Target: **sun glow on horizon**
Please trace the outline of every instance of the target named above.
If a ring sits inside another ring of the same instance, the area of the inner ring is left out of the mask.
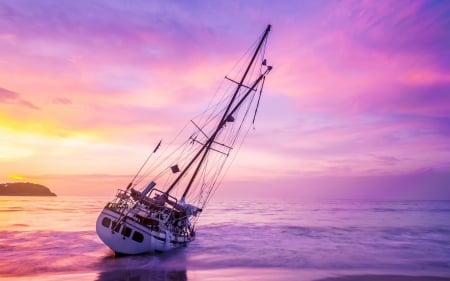
[[[7,177],[10,179],[20,181],[26,180],[26,177],[16,174],[12,174]]]

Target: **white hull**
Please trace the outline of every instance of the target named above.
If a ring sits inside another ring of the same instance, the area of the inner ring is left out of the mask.
[[[133,255],[156,252],[163,252],[182,247],[194,239],[191,237],[176,236],[168,230],[153,230],[134,221],[130,218],[123,220],[118,228],[114,223],[120,220],[120,214],[108,209],[104,209],[100,214],[96,223],[96,230],[97,234],[102,241],[117,254]],[[128,227],[130,229],[123,230]]]

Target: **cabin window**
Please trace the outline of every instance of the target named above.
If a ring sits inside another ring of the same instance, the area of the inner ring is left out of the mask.
[[[109,218],[105,217],[104,217],[102,221],[102,225],[107,228],[108,228],[110,227],[111,221]]]
[[[112,231],[119,232],[121,227],[121,225],[117,223],[119,222],[115,221],[112,221]]]
[[[140,243],[143,242],[144,237],[143,236],[140,232],[136,231],[133,233],[132,240],[133,240]]]
[[[121,233],[122,233],[123,236],[130,237],[132,230],[132,229],[126,226],[124,226]]]

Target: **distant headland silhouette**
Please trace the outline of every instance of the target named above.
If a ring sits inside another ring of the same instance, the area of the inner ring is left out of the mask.
[[[16,182],[14,183],[8,183],[0,184],[0,196],[56,196],[56,193],[51,192],[49,188],[42,185],[33,183],[25,182]]]

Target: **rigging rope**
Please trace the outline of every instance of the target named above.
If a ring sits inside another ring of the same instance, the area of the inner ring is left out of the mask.
[[[248,134],[253,123],[253,129],[261,97],[265,79],[265,75],[261,78],[267,40],[262,43],[262,51],[257,53],[254,62],[247,70],[248,74],[242,82],[242,86],[253,80],[254,90],[248,93],[244,87],[240,88],[236,93],[236,97],[230,102],[226,90],[220,95],[220,88],[229,90],[233,87],[234,83],[228,83],[226,87],[224,82],[220,83],[219,87],[216,91],[214,96],[209,103],[206,109],[193,118],[199,119],[198,125],[193,135],[198,134],[199,142],[203,138],[201,132],[203,131],[209,136],[211,136],[211,126],[217,125],[217,120],[221,120],[225,114],[226,109],[222,104],[229,103],[229,108],[238,107],[232,113],[235,120],[240,120],[240,122],[227,122],[226,124],[229,128],[217,132],[216,139],[210,143],[211,149],[216,143],[230,144],[231,147],[238,143],[237,149],[233,151],[234,155],[229,159],[228,155],[232,152],[230,148],[225,156],[221,153],[207,153],[204,164],[200,169],[198,178],[192,184],[192,192],[189,197],[196,200],[197,206],[205,207],[235,160],[238,152]],[[185,141],[179,146],[174,149],[168,156],[161,159],[159,155],[155,162],[149,165],[146,171],[138,180],[141,181],[155,171],[161,171],[153,178],[156,180],[163,176],[167,176],[164,186],[173,178],[170,167],[175,164],[179,164],[182,168],[183,163],[187,163],[198,150],[198,143],[192,140],[192,134],[189,134]],[[180,191],[193,171],[187,171],[176,185],[174,189],[174,193]],[[179,137],[184,133],[190,122],[189,121],[164,150],[165,153]],[[252,122],[250,124],[249,111],[255,107],[255,111]],[[244,54],[240,60],[244,57],[252,50],[255,50],[255,42],[252,47]],[[259,89],[259,95],[255,106],[254,101]],[[217,103],[213,102],[216,97],[220,97]],[[259,77],[262,81],[255,80],[255,77]],[[243,64],[240,71],[241,74],[244,69]],[[245,97],[245,95],[251,95],[251,97]],[[260,36],[256,42],[261,40]],[[236,68],[237,63],[232,69]],[[241,101],[244,96],[245,100]]]
[[[265,76],[264,76],[260,90],[256,106],[254,115],[252,123],[253,125],[253,129],[255,129],[255,126],[254,126],[257,113],[259,106],[262,93],[262,92],[264,85],[265,80]]]

